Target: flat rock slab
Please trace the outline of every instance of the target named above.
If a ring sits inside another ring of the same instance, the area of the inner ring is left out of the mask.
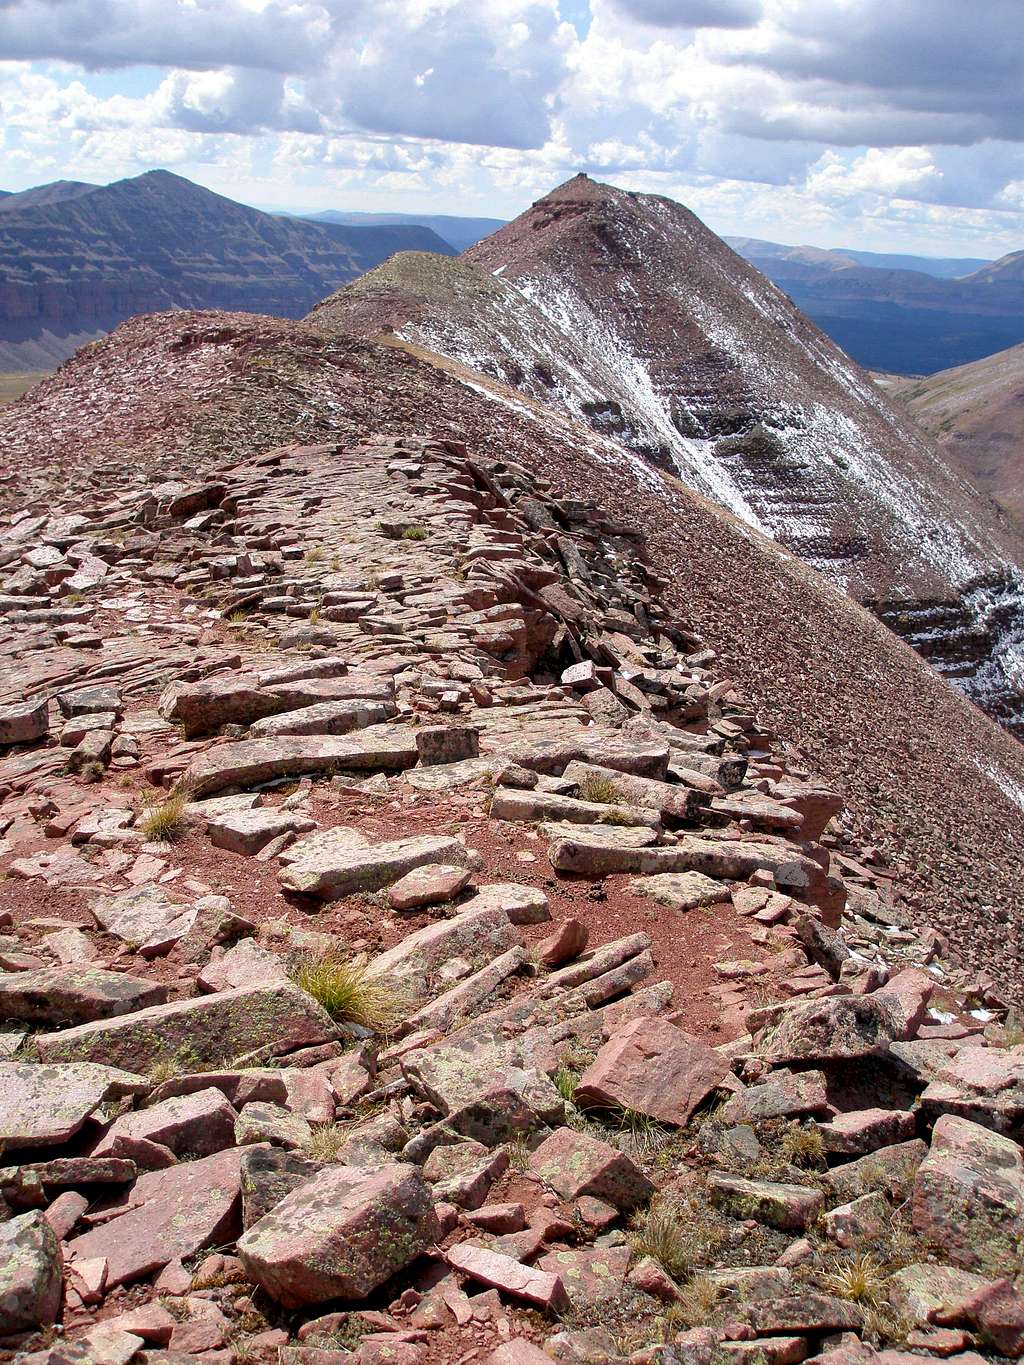
[[[418,758],[414,729],[402,726],[383,725],[371,727],[347,736],[281,736],[274,739],[250,740],[216,746],[195,759],[183,775],[182,783],[196,799],[232,787],[248,787],[282,777],[350,770],[372,771],[401,771],[414,766]]]
[[[641,1017],[626,1023],[600,1050],[581,1078],[572,1098],[582,1108],[609,1107],[634,1111],[677,1126],[684,1126],[701,1103],[718,1087],[730,1070],[727,1060],[701,1041],[661,1018]]]
[[[279,880],[286,890],[324,900],[335,899],[358,892],[371,892],[391,885],[415,869],[430,864],[444,864],[467,868],[471,857],[468,849],[457,839],[447,836],[427,835],[414,838],[352,848],[332,848],[321,841],[312,843],[304,850],[302,842],[291,849],[289,863],[279,872]]]
[[[147,1090],[148,1085],[144,1078],[98,1065],[53,1065],[0,1062],[0,1142],[6,1149],[58,1145],[70,1139],[104,1100],[116,1094],[130,1093],[132,1089]]]
[[[172,925],[179,934],[186,932],[190,908],[188,904],[172,900],[161,887],[149,882],[133,889],[110,896],[97,897],[92,903],[91,909],[100,927],[122,940],[133,948],[142,946],[154,939],[172,937]]]
[[[475,971],[521,944],[520,937],[501,908],[485,908],[460,914],[427,926],[407,936],[395,946],[370,961],[365,972],[370,979],[387,978],[401,988],[404,997],[412,1008],[421,1005]]]
[[[218,956],[213,956],[196,978],[201,990],[211,993],[260,985],[286,984],[289,980],[288,971],[282,958],[262,946],[253,939],[245,938]]]
[[[213,846],[247,856],[255,856],[267,843],[283,834],[304,834],[316,828],[316,822],[312,818],[288,811],[265,807],[232,812],[209,818],[207,825],[207,831]]]
[[[729,900],[729,890],[723,883],[699,872],[690,871],[678,873],[664,873],[633,879],[626,888],[633,894],[645,896],[668,908],[683,912]]]
[[[597,1308],[603,1301],[616,1299],[622,1292],[631,1254],[628,1246],[612,1247],[591,1247],[557,1248],[546,1253],[538,1262],[539,1267],[562,1280],[573,1308],[580,1310]]]
[[[122,1139],[141,1140],[160,1144],[179,1156],[189,1153],[205,1156],[235,1145],[234,1128],[236,1112],[219,1089],[210,1087],[190,1094],[169,1099],[116,1119],[93,1150],[92,1155],[98,1157],[122,1150],[119,1144]]]
[[[756,1123],[778,1118],[789,1118],[826,1111],[828,1107],[825,1074],[819,1070],[796,1072],[781,1068],[770,1073],[763,1083],[748,1087],[734,1094],[725,1105],[722,1118],[730,1124]]]
[[[6,746],[34,742],[47,736],[49,732],[48,705],[46,698],[0,707],[0,746]]]
[[[873,1108],[837,1114],[829,1123],[819,1123],[814,1126],[822,1137],[826,1152],[839,1155],[859,1156],[874,1152],[882,1148],[913,1139],[916,1131],[915,1114],[906,1111]]]
[[[651,1197],[655,1187],[628,1156],[604,1142],[569,1128],[559,1128],[533,1151],[528,1168],[564,1199],[577,1199],[585,1195],[591,1195],[623,1211],[630,1210]]]
[[[176,1259],[190,1257],[204,1247],[231,1242],[240,1229],[240,1164],[245,1148],[233,1148],[214,1155],[142,1175],[133,1187],[125,1213],[69,1242],[68,1251],[75,1259],[106,1258],[108,1263],[107,1289],[145,1277]]]
[[[48,1326],[56,1320],[61,1305],[63,1264],[60,1245],[54,1230],[40,1211],[34,1210],[0,1224],[0,1336]]]
[[[499,1252],[476,1246],[456,1245],[447,1252],[448,1262],[452,1267],[473,1279],[497,1289],[543,1310],[557,1311],[568,1306],[569,1301],[561,1277],[544,1269],[533,1268]]]
[[[337,1298],[360,1300],[426,1250],[440,1234],[431,1194],[417,1166],[389,1162],[375,1170],[358,1167],[330,1166],[297,1187],[238,1239],[237,1253],[250,1277],[283,1307],[296,1308]]]
[[[254,723],[250,728],[251,735],[256,738],[286,735],[316,734],[323,735],[342,735],[387,722],[397,714],[397,707],[391,699],[376,701],[340,700],[323,702],[285,713],[267,717]]]
[[[777,1182],[750,1180],[720,1172],[712,1172],[708,1178],[713,1201],[737,1218],[752,1218],[784,1231],[802,1231],[812,1224],[824,1205],[824,1198],[821,1191],[808,1186]]]
[[[43,1061],[90,1061],[149,1069],[161,1061],[175,1062],[184,1068],[221,1065],[269,1045],[282,1054],[300,1047],[321,1044],[334,1038],[334,1022],[311,996],[291,985],[243,988],[157,1006],[111,1020],[98,1021],[56,1033],[38,1035],[37,1048]]]
[[[423,864],[391,885],[388,895],[389,904],[397,911],[405,911],[425,906],[449,902],[466,887],[472,875],[471,869],[442,863]]]
[[[146,1007],[165,1003],[168,989],[162,983],[88,966],[70,964],[36,971],[12,973],[0,977],[0,1018],[55,1023],[70,1021],[78,1023],[126,1014]]]

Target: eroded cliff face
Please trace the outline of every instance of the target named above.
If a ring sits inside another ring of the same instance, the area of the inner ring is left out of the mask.
[[[317,327],[377,335],[382,329],[514,388],[529,404],[559,409],[715,501],[816,568],[844,592],[863,602],[948,603],[966,630],[985,642],[985,653],[975,658],[950,638],[947,650],[960,661],[948,674],[970,697],[1016,727],[1023,721],[1019,546],[1015,533],[943,458],[925,436],[771,284],[679,205],[576,178],[456,261],[402,254],[321,304],[310,317]],[[1004,581],[998,612],[975,585]],[[908,614],[888,611],[883,618],[897,626]]]

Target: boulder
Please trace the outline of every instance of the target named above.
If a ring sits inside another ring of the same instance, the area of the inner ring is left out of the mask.
[[[786,1009],[776,1026],[768,1028],[758,1047],[759,1053],[772,1065],[800,1062],[840,1062],[885,1052],[892,1041],[901,1036],[903,1021],[898,1003],[880,992],[869,996],[835,996],[806,1002]]]
[[[398,988],[411,1010],[434,997],[448,986],[454,984],[520,944],[520,938],[505,912],[498,908],[465,911],[451,918],[429,925],[405,937],[394,947],[372,959],[365,970],[369,980],[386,979]]]
[[[333,1021],[314,999],[293,985],[248,987],[157,1006],[112,1019],[93,1022],[55,1033],[38,1035],[36,1043],[42,1061],[89,1061],[151,1069],[161,1061],[210,1066],[228,1063],[239,1057],[271,1045],[280,1055],[297,1048],[329,1042],[336,1035]]]
[[[238,1240],[237,1253],[252,1280],[286,1308],[298,1308],[334,1299],[360,1300],[431,1246],[439,1231],[429,1190],[416,1166],[393,1163],[374,1169],[338,1166],[327,1167],[289,1194]]]
[[[447,1254],[448,1263],[455,1269],[475,1280],[493,1287],[544,1311],[556,1312],[568,1306],[568,1299],[561,1277],[546,1270],[523,1265],[520,1261],[491,1249],[463,1244],[451,1248]]]
[[[51,1225],[37,1209],[0,1223],[0,1337],[48,1326],[55,1322],[60,1310],[63,1287],[63,1261],[60,1244]]]
[[[991,1281],[975,1273],[943,1264],[917,1263],[902,1267],[889,1276],[886,1283],[886,1293],[894,1309],[917,1324],[953,1323],[966,1321],[966,1306],[974,1294],[987,1288]]]
[[[250,726],[250,734],[254,737],[264,738],[285,735],[318,734],[323,735],[342,735],[387,722],[397,714],[397,707],[391,699],[373,701],[363,700],[340,700],[323,702],[261,719]]]
[[[247,1229],[260,1220],[295,1189],[307,1182],[322,1169],[320,1164],[296,1152],[262,1144],[243,1148],[240,1166],[240,1183],[242,1202],[242,1226]]]
[[[163,1004],[167,997],[167,987],[162,983],[85,965],[69,964],[0,976],[0,1018],[50,1023],[85,1022],[123,1015],[150,1006]]]
[[[479,728],[465,725],[457,726],[423,726],[415,732],[415,741],[421,766],[431,766],[450,763],[475,758],[479,755]]]
[[[465,888],[471,879],[472,873],[469,868],[442,863],[431,863],[416,868],[390,886],[388,899],[392,909],[401,912],[419,908],[425,906],[449,902]]]
[[[563,1127],[557,1129],[532,1152],[529,1162],[529,1170],[564,1199],[573,1200],[590,1194],[623,1211],[628,1211],[649,1199],[654,1194],[654,1186],[629,1157],[608,1144],[585,1133]]]
[[[213,845],[244,856],[254,856],[267,844],[284,834],[304,834],[316,828],[316,822],[308,816],[268,807],[226,813],[218,817],[211,817],[207,823],[207,832]]]
[[[836,1114],[830,1122],[814,1125],[822,1138],[825,1150],[830,1155],[859,1156],[876,1151],[881,1148],[912,1140],[916,1130],[915,1116],[908,1111],[873,1108]]]
[[[30,743],[46,738],[49,733],[48,704],[46,697],[13,704],[0,707],[0,747]]]
[[[731,1124],[753,1124],[777,1118],[792,1118],[825,1111],[828,1107],[825,1074],[819,1070],[795,1072],[784,1067],[771,1072],[762,1083],[748,1087],[733,1094],[725,1105],[722,1115],[724,1121]]]
[[[935,1122],[930,1151],[916,1173],[912,1198],[912,1221],[916,1232],[929,1244],[939,1247],[945,1260],[968,1271],[1010,1264],[1024,1238],[1024,1155],[1015,1141],[954,1115],[944,1115]]]
[[[121,1151],[120,1140],[125,1139],[157,1143],[179,1156],[189,1153],[205,1156],[235,1145],[234,1128],[236,1113],[219,1089],[210,1087],[189,1094],[168,1099],[138,1111],[117,1118],[91,1152],[95,1158]]]
[[[608,1107],[631,1110],[677,1126],[685,1126],[698,1106],[718,1087],[730,1070],[727,1060],[707,1045],[662,1018],[640,1017],[625,1024],[602,1048],[581,1077],[572,1098],[581,1108]]]
[[[632,880],[627,889],[633,894],[647,897],[670,909],[685,912],[701,907],[729,901],[729,890],[723,883],[698,871],[661,873]]]
[[[545,1124],[564,1120],[564,1103],[549,1077],[537,1068],[520,1065],[510,1052],[476,1044],[471,1037],[448,1045],[417,1049],[401,1059],[402,1072],[418,1094],[434,1106],[445,1117],[447,1128],[489,1146],[517,1138]]]

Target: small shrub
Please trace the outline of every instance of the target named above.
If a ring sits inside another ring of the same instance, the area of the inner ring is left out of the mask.
[[[311,1136],[304,1149],[307,1156],[316,1161],[324,1163],[332,1163],[339,1160],[340,1153],[348,1136],[347,1128],[341,1124],[330,1122],[311,1125]]]
[[[315,955],[306,954],[291,972],[296,984],[316,999],[335,1020],[354,1023],[380,1034],[388,1034],[402,1019],[407,1011],[403,994],[387,978],[368,978],[365,969],[330,952]]]
[[[182,837],[187,827],[185,809],[188,803],[188,792],[178,789],[160,803],[147,802],[135,825],[150,841],[173,842]]]
[[[306,563],[313,564],[321,562],[325,557],[325,553],[322,547],[317,546],[311,548],[305,552],[304,559]]]
[[[230,612],[226,619],[229,625],[240,625],[246,622],[247,616],[246,610],[241,609],[237,609]]]
[[[594,803],[613,805],[622,799],[622,795],[614,780],[595,776],[587,776],[579,783],[577,789],[578,799]]]
[[[837,1296],[864,1305],[874,1305],[884,1296],[885,1272],[871,1253],[859,1253],[847,1261],[837,1261],[832,1270],[825,1278],[825,1283],[830,1292]]]
[[[309,624],[314,625],[318,624],[320,620],[320,610],[317,608],[313,608],[309,613],[308,618]]]
[[[823,1137],[816,1127],[797,1124],[788,1128],[782,1139],[782,1151],[787,1161],[794,1166],[810,1169],[820,1169],[825,1163],[826,1154]]]
[[[401,539],[411,541],[422,541],[426,539],[428,534],[424,527],[415,525],[404,528]]]

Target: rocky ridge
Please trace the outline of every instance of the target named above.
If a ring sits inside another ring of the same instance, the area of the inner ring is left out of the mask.
[[[958,959],[943,935],[914,922],[899,878],[793,746],[776,737],[697,630],[676,608],[638,528],[511,460],[477,454],[456,440],[402,436],[271,448],[210,469],[200,482],[149,479],[63,507],[15,510],[3,524],[2,871],[0,1126],[0,1334],[21,1362],[218,1362],[663,1361],[874,1361],[1024,1354],[1024,1302],[1016,1289],[1024,1182],[1024,1051],[1005,991]]]
[[[854,363],[805,317],[784,294],[680,205],[662,197],[634,194],[578,176],[547,195],[511,223],[453,260],[402,252],[316,306],[308,319],[318,327],[372,337],[389,333],[504,384],[533,404],[562,411],[685,482],[795,553],[889,624],[979,705],[1019,730],[1024,712],[1020,681],[1024,644],[1024,549],[1018,533]]]

